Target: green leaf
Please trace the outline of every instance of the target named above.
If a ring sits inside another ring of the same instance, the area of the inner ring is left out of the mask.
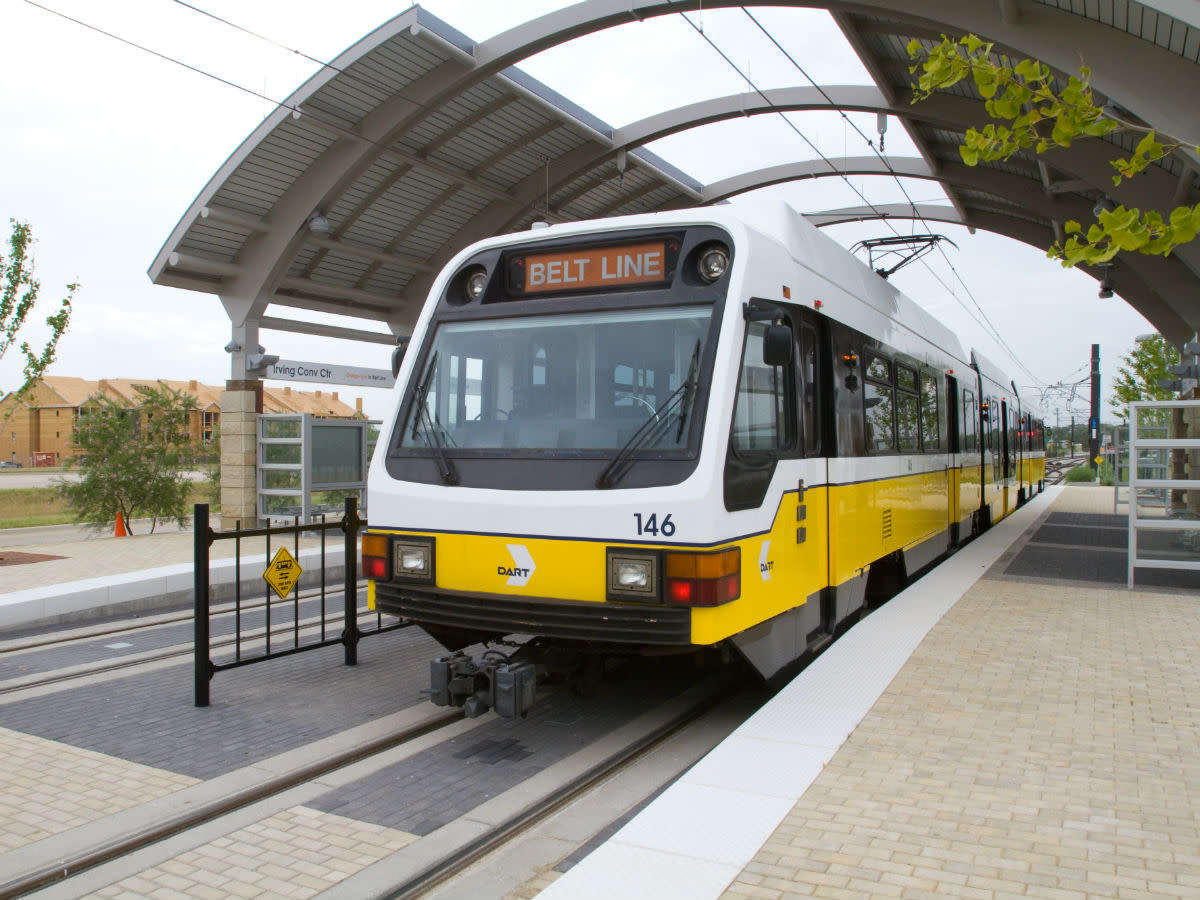
[[[1028,80],[1035,80],[1039,78],[1041,73],[1041,66],[1038,61],[1030,59],[1023,59],[1015,68],[1015,73],[1020,76]]]

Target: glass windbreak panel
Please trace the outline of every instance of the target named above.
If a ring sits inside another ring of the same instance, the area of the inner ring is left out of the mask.
[[[262,470],[263,488],[267,490],[299,490],[301,486],[301,472],[294,470]]]
[[[313,491],[310,495],[310,510],[313,515],[343,513],[345,509],[345,498],[354,496],[359,502],[359,513],[364,512],[363,499],[361,491],[347,490],[326,490],[322,491]]]
[[[1137,528],[1137,554],[1140,559],[1170,560],[1180,562],[1200,563],[1200,517],[1189,523],[1181,521],[1181,529]]]
[[[748,327],[734,412],[732,432],[732,446],[739,451],[778,451],[790,445],[790,438],[787,432],[785,366],[769,366],[763,363],[763,338],[767,325],[761,322],[752,322]]]
[[[261,419],[262,437],[266,439],[298,439],[302,437],[301,431],[302,423],[297,419],[278,420],[268,419]]]
[[[622,448],[645,422],[657,422],[641,448],[676,449],[686,444],[688,429],[679,427],[680,417],[690,414],[690,401],[682,386],[698,368],[711,317],[711,306],[662,309],[584,313],[442,324],[438,329],[422,372],[414,383],[415,402],[400,436],[400,447],[520,451],[611,450]]]
[[[1137,435],[1138,439],[1157,438],[1168,438],[1174,436],[1170,433],[1174,424],[1182,417],[1176,415],[1177,410],[1170,408],[1142,408],[1137,411]]]
[[[269,465],[299,465],[302,460],[300,444],[260,444],[263,463]]]
[[[909,393],[902,391],[897,393],[897,429],[898,447],[903,452],[914,452],[919,449],[919,418],[920,414],[918,396],[914,393]]]
[[[302,507],[298,497],[290,495],[268,495],[262,497],[263,513],[269,516],[297,516],[302,514]]]
[[[357,425],[350,426],[314,425],[311,430],[312,438],[312,479],[314,484],[345,483],[356,483],[364,480],[362,465],[362,447],[363,429]]]

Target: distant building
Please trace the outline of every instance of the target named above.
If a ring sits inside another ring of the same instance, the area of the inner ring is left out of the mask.
[[[220,395],[223,389],[193,381],[121,379],[101,379],[96,381],[64,376],[48,376],[38,381],[20,401],[11,393],[0,399],[0,421],[4,424],[0,438],[0,459],[17,462],[25,466],[59,464],[73,455],[73,428],[82,411],[94,397],[104,396],[133,409],[139,402],[138,385],[166,387],[192,397],[198,402],[192,417],[191,432],[196,439],[209,443],[217,432],[220,420]],[[339,400],[338,392],[294,391],[290,387],[274,388],[263,386],[263,412],[268,413],[306,413],[325,418],[365,418],[360,397],[353,408]]]

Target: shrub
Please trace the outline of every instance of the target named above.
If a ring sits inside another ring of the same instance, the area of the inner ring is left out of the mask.
[[[1095,474],[1090,466],[1084,465],[1073,467],[1066,475],[1065,480],[1068,483],[1091,483],[1095,482]]]

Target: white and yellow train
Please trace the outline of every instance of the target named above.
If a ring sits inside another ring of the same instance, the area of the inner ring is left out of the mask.
[[[538,654],[597,656],[732,646],[768,679],[822,646],[864,608],[1023,502],[1044,483],[1043,427],[1023,409],[1013,382],[885,281],[785,206],[751,219],[734,205],[563,225],[489,239],[463,250],[437,279],[406,348],[397,348],[396,410],[377,446],[369,475],[369,530],[363,537],[363,570],[372,607],[409,619],[451,650],[518,635],[532,637],[514,657],[471,660],[460,653],[434,663],[434,701],[519,715],[528,708]]]

